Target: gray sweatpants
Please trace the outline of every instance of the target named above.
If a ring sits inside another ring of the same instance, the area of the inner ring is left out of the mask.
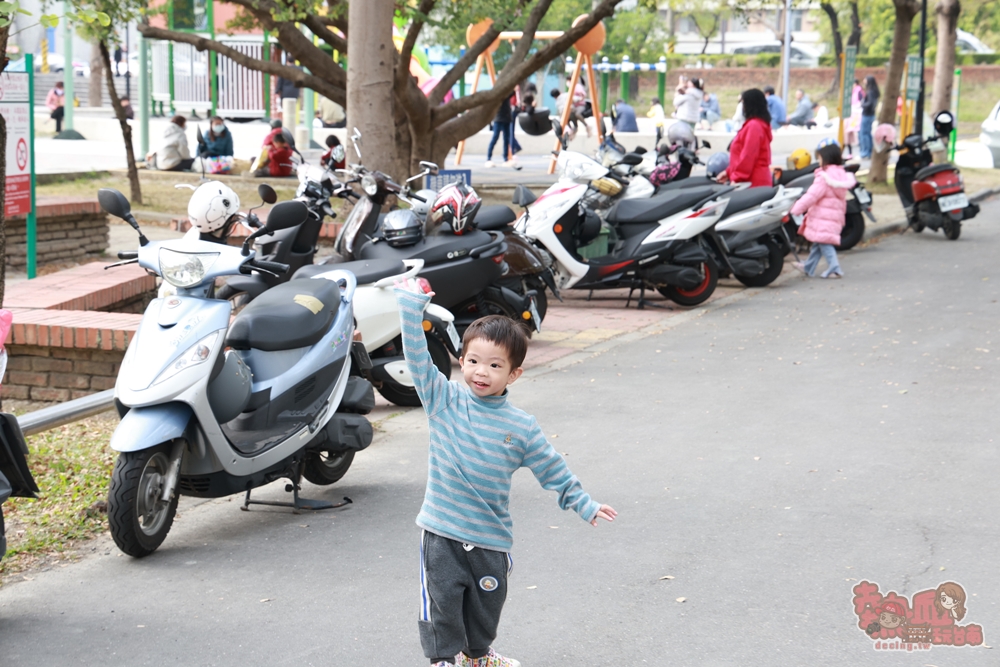
[[[425,656],[433,662],[440,660],[451,661],[461,651],[474,658],[486,655],[496,634],[507,591],[507,579],[512,568],[512,561],[509,554],[466,545],[424,530],[421,543],[421,606],[419,622],[420,637]]]

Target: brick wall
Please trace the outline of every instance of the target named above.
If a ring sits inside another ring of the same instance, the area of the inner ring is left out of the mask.
[[[9,356],[6,378],[2,386],[4,398],[54,402],[78,398],[95,392],[113,388],[125,350],[78,349],[74,348],[46,347],[31,345],[7,345]]]
[[[36,257],[38,266],[55,263],[78,262],[101,256],[108,248],[109,227],[107,217],[96,200],[64,197],[42,197],[36,201]],[[22,217],[6,218],[6,232],[7,266],[18,271],[26,268],[26,219]]]

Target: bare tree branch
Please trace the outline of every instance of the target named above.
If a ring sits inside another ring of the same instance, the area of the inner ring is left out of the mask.
[[[325,26],[333,24],[328,19],[314,15],[310,15],[305,19],[305,24],[308,29],[333,48],[343,53],[347,53],[347,40],[330,30]]]
[[[525,60],[534,41],[534,37],[540,22],[551,6],[553,0],[540,0],[534,7],[529,16],[527,23],[523,29],[523,33],[515,49],[505,68],[512,63],[519,64]]]
[[[140,24],[138,28],[143,36],[150,39],[159,39],[190,44],[200,51],[210,50],[225,56],[248,69],[282,77],[296,83],[300,87],[305,86],[342,105],[346,104],[346,75],[342,68],[311,43],[290,24],[286,24],[292,32],[296,32],[309,47],[326,57],[326,63],[309,67],[314,71],[323,71],[328,78],[322,78],[305,72],[295,67],[274,62],[253,58],[220,42],[189,33],[176,31]],[[299,53],[293,53],[300,61],[304,60]]]
[[[495,23],[476,41],[438,83],[431,92],[429,99],[431,105],[435,106],[439,105],[447,93],[465,74],[478,58],[499,36],[500,31]]]
[[[422,0],[416,10],[418,15],[412,20],[399,52],[395,75],[397,92],[403,83],[405,78],[412,78],[409,71],[409,67],[413,50],[420,32],[424,25],[423,17],[427,16],[433,9],[438,0]]]

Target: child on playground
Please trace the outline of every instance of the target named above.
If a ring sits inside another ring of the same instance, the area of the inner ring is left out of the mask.
[[[512,522],[508,509],[512,474],[521,467],[529,467],[543,488],[556,491],[561,509],[572,509],[596,527],[598,518],[613,522],[617,511],[592,500],[544,435],[534,417],[509,404],[507,387],[521,376],[528,340],[524,326],[505,316],[491,315],[473,322],[464,333],[461,362],[464,383],[447,381],[435,366],[428,351],[423,326],[423,311],[432,298],[409,283],[397,283],[396,295],[400,307],[404,353],[429,423],[429,469],[424,501],[416,521],[421,528],[421,610],[418,624],[423,651],[433,667],[520,667],[520,662],[500,655],[491,648],[507,593],[507,580],[511,570]]]
[[[815,173],[815,180],[804,195],[797,201],[791,210],[792,216],[806,215],[799,233],[813,244],[806,262],[795,262],[792,266],[810,276],[814,276],[821,257],[826,258],[828,269],[822,274],[822,278],[842,278],[844,274],[839,264],[835,247],[841,243],[841,232],[845,222],[847,193],[856,183],[854,176],[844,170],[841,150],[838,144],[834,142],[822,146],[816,151],[820,167]]]

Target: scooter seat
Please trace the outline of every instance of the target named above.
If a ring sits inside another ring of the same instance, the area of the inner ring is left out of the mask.
[[[611,208],[606,218],[608,222],[615,224],[638,224],[656,222],[689,208],[712,193],[713,186],[703,186],[684,190],[673,191],[648,199],[639,199],[621,200]]]
[[[948,163],[944,163],[940,164],[933,164],[918,170],[914,177],[914,180],[922,180],[934,174],[940,173],[942,172],[955,170],[955,165]]]
[[[354,274],[359,285],[370,284],[387,277],[403,274],[407,270],[401,260],[386,259],[384,260],[364,260],[322,265],[310,265],[302,267],[293,275],[292,279],[309,278],[334,270],[345,270]]]
[[[488,231],[500,231],[515,222],[517,217],[514,211],[505,205],[495,205],[482,207],[476,212],[473,223],[477,229]]]
[[[382,241],[365,243],[360,249],[359,254],[364,259],[423,259],[427,265],[445,262],[468,256],[471,250],[490,244],[494,240],[491,235],[482,231],[474,231],[460,235],[444,234],[427,236],[411,246],[393,247]]]
[[[323,338],[337,314],[340,303],[340,288],[336,282],[325,280],[294,280],[269,289],[250,303],[233,321],[226,338],[226,345],[238,350],[257,349],[265,351],[287,350],[311,346]]]
[[[776,188],[762,187],[757,187],[735,192],[728,196],[729,202],[726,207],[725,216],[756,207],[773,198],[777,190]]]

